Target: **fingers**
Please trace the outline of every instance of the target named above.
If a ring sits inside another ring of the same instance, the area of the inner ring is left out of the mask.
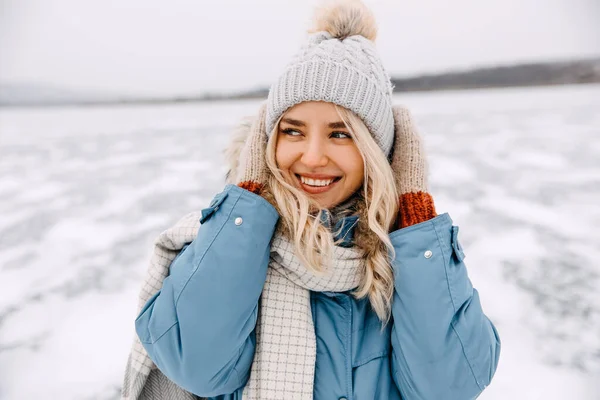
[[[415,124],[411,115],[407,108],[403,106],[394,106],[393,111],[395,126],[395,139],[391,166],[395,176],[398,189],[401,194],[410,193],[427,192],[427,165],[423,146]]]
[[[413,146],[411,143],[414,129],[414,125],[409,111],[403,106],[393,106],[394,126],[394,132],[395,136],[392,157],[392,167],[399,167]]]
[[[404,106],[393,106],[393,113],[395,126],[395,130],[396,136],[409,134],[413,130],[414,126],[413,120],[409,110]]]
[[[428,192],[428,184],[427,180],[428,170],[423,144],[413,119],[408,109],[402,106],[394,106],[393,111],[395,126],[395,141],[393,149],[392,166],[396,180],[399,197],[399,210],[397,222],[397,228],[404,228],[430,219],[437,216],[432,196]]]
[[[266,101],[260,107],[257,115],[251,125],[250,131],[240,154],[240,169],[237,180],[239,186],[256,193],[260,193],[265,182],[267,174],[267,168],[265,159],[266,153],[267,138],[266,129]]]

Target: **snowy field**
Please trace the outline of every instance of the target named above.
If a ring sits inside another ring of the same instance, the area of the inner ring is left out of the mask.
[[[235,120],[256,110],[258,101],[228,103],[84,108],[0,109],[0,399],[118,399],[126,356],[132,341],[138,290],[154,237],[188,211],[202,209],[223,186],[224,167],[221,153]],[[480,292],[485,311],[496,324],[503,343],[499,369],[491,385],[480,398],[485,400],[600,399],[600,85],[410,94],[395,98],[412,109],[425,138],[431,165],[431,187],[439,212],[449,212],[460,230],[470,276]]]

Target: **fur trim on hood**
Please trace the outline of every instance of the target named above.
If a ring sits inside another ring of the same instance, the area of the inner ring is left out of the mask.
[[[236,178],[239,166],[240,153],[250,132],[253,123],[256,118],[250,116],[242,119],[234,129],[232,132],[230,139],[230,143],[224,151],[225,158],[228,168],[226,175],[226,184],[236,184],[235,179]]]

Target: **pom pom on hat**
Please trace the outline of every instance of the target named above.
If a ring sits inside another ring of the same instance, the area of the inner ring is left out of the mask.
[[[316,9],[313,19],[313,27],[308,33],[324,31],[328,32],[332,37],[342,40],[350,36],[360,35],[371,41],[375,41],[377,34],[377,26],[374,15],[360,0],[330,0]]]

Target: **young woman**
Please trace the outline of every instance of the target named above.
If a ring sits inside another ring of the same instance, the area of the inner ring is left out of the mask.
[[[374,47],[376,28],[371,14],[357,1],[345,1],[320,11],[308,41],[273,85],[257,116],[242,129],[241,149],[231,151],[232,165],[228,184],[201,213],[191,213],[159,237],[140,298],[140,312],[135,322],[137,338],[128,363],[123,391],[124,399],[302,399],[333,400],[400,399],[463,400],[476,398],[492,379],[499,359],[500,343],[495,327],[483,313],[478,294],[468,278],[457,230],[448,214],[436,215],[432,196],[427,191],[426,162],[419,137],[407,109],[391,105],[392,86]]]

